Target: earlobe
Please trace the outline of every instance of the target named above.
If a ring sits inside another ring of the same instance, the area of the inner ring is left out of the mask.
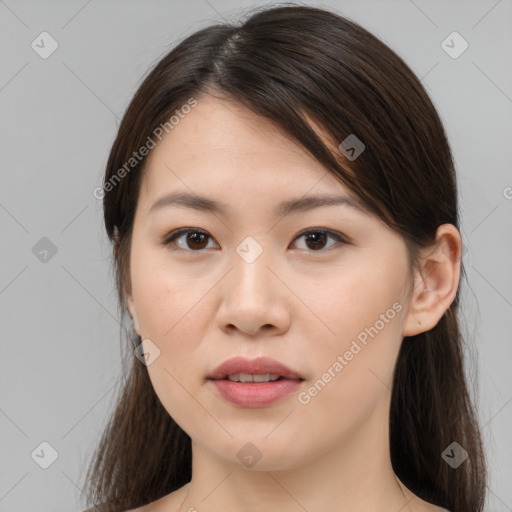
[[[461,240],[460,234],[456,227],[450,224],[444,224],[438,227],[434,245],[428,248],[422,262],[421,272],[416,276],[415,285],[409,304],[407,315],[405,319],[403,331],[403,336],[413,336],[432,329],[440,320],[455,298],[459,284],[460,272]]]
[[[140,327],[137,314],[136,311],[134,302],[132,297],[128,295],[127,299],[127,303],[128,309],[132,318],[133,326],[134,329],[136,333],[140,336],[141,336],[140,331]]]

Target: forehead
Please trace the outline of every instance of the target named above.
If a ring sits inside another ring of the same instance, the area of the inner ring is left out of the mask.
[[[245,195],[260,195],[275,201],[282,198],[284,190],[291,196],[303,195],[309,192],[335,192],[352,195],[346,186],[330,173],[308,152],[272,121],[251,111],[238,103],[203,95],[197,98],[197,105],[174,126],[151,151],[146,161],[143,183],[143,194],[152,199],[161,196],[164,191],[179,190],[202,195],[222,195],[228,204]],[[324,138],[320,130],[313,126],[319,135]]]

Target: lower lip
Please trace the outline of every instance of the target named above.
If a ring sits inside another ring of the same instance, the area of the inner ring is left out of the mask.
[[[297,390],[301,385],[303,381],[297,380],[284,379],[271,382],[257,383],[244,383],[225,380],[210,380],[224,399],[233,404],[241,407],[254,408],[262,407],[270,405],[285,397],[287,395]]]

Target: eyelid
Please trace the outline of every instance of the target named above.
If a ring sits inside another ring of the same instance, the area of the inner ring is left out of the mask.
[[[311,227],[303,230],[296,235],[293,241],[297,240],[299,238],[312,233],[322,233],[334,239],[339,243],[346,245],[351,243],[349,238],[337,231],[321,227]],[[192,233],[198,233],[206,235],[210,240],[215,240],[213,236],[203,229],[190,227],[180,228],[171,232],[163,238],[162,244],[167,247],[183,234]],[[328,252],[336,243],[325,249],[321,249],[317,251],[309,250],[310,253],[319,253],[319,254]],[[199,253],[204,252],[205,249],[196,250],[188,249],[183,249],[178,246],[178,250],[182,250],[186,252],[194,252]]]
[[[317,233],[319,232],[330,236],[338,241],[343,242],[349,244],[348,238],[341,233],[337,231],[326,228],[320,227],[310,227],[312,228],[307,228],[297,234],[295,238],[296,239],[302,236],[306,235],[310,233]]]
[[[202,229],[189,227],[190,228],[180,228],[171,232],[167,235],[166,235],[162,241],[163,246],[167,246],[172,243],[183,234],[192,233],[198,233],[206,235],[210,239],[214,240],[214,238],[206,231]],[[183,249],[179,247],[177,248],[189,252],[203,252],[205,249],[199,250]]]

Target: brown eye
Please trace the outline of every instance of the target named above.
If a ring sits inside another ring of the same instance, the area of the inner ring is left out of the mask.
[[[330,238],[335,240],[335,243],[330,244],[328,248],[336,244],[336,242],[347,243],[345,239],[339,234],[335,232],[329,230],[317,228],[313,228],[303,232],[298,235],[296,239],[305,238],[306,242],[306,249],[309,249],[314,252],[319,252],[325,249],[325,245],[328,239]]]
[[[206,232],[195,229],[182,229],[173,233],[164,240],[164,245],[169,246],[175,244],[181,249],[193,251],[199,251],[207,248],[207,242],[210,237]],[[180,245],[174,241],[182,239],[184,240]]]
[[[202,230],[190,228],[183,228],[171,233],[162,243],[166,246],[175,246],[179,249],[191,252],[198,252],[208,248],[208,240],[213,238],[206,232]],[[310,228],[297,236],[295,240],[302,238],[306,240],[306,246],[301,248],[314,252],[321,252],[326,249],[326,245],[329,239],[335,240],[333,244],[327,245],[327,249],[338,243],[348,243],[342,235],[333,231],[321,228]]]

